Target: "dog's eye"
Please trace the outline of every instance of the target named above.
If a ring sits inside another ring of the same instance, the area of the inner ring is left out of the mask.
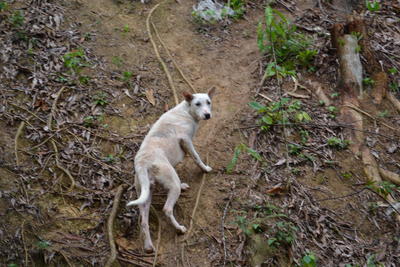
[[[194,104],[197,106],[201,106],[201,103],[197,102],[199,103]]]
[[[209,101],[207,101],[207,104],[210,105],[212,103]]]

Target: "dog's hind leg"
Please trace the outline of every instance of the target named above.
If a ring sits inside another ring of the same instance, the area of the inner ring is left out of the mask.
[[[151,191],[148,199],[145,203],[141,204],[138,205],[140,213],[141,219],[141,229],[144,236],[144,246],[145,252],[150,253],[154,251],[154,247],[151,238],[149,227],[149,216],[151,201]],[[137,193],[137,195],[140,195],[140,186],[138,182],[136,177],[135,181],[135,185]]]
[[[167,217],[168,217],[175,228],[182,233],[186,233],[186,227],[178,223],[175,218],[173,213],[175,204],[179,197],[181,192],[181,183],[179,178],[174,168],[170,165],[166,165],[161,172],[164,175],[165,181],[163,184],[168,190],[167,200],[164,206],[163,210]]]
[[[139,207],[141,218],[141,225],[142,231],[144,235],[144,248],[147,253],[150,253],[154,251],[154,247],[151,238],[149,228],[149,215],[151,200],[151,196],[148,201],[144,204],[140,204]]]

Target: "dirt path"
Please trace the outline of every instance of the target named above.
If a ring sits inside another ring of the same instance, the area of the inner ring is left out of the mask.
[[[226,183],[222,169],[230,159],[235,146],[239,141],[237,136],[230,136],[233,128],[237,127],[234,117],[249,101],[251,89],[256,82],[251,72],[256,66],[259,55],[254,33],[257,23],[257,17],[252,10],[247,14],[247,20],[241,20],[231,25],[224,30],[215,29],[203,34],[197,31],[198,25],[193,23],[190,15],[194,1],[185,1],[179,4],[169,2],[160,6],[153,16],[153,21],[157,27],[163,40],[184,72],[190,79],[199,92],[205,91],[214,85],[217,89],[217,94],[213,102],[213,119],[201,125],[195,143],[203,159],[209,154],[209,161],[214,170],[206,179],[196,216],[191,238],[187,241],[198,245],[186,247],[185,253],[192,266],[211,266],[213,261],[212,252],[215,245],[220,249],[220,244],[206,245],[204,237],[205,232],[220,242],[221,238],[220,234],[223,200],[229,194],[221,191]],[[112,38],[102,39],[98,37],[96,48],[97,52],[111,59],[111,55],[123,56],[127,65],[133,67],[142,64],[151,65],[150,70],[163,85],[158,88],[158,93],[168,96],[170,105],[172,105],[172,92],[169,91],[164,74],[160,70],[144,27],[145,18],[151,6],[135,6],[132,13],[108,0],[96,2],[84,0],[80,16],[85,18],[85,14],[97,14],[103,21],[97,29],[104,36],[110,34]],[[178,168],[181,179],[191,185],[191,189],[182,196],[177,206],[177,217],[188,227],[202,175],[200,171],[189,159]],[[158,209],[162,222],[162,236],[160,246],[160,263],[166,266],[174,266],[181,256],[181,245],[175,232]],[[135,235],[130,239],[124,239],[124,244],[129,243],[129,248],[140,248],[139,236]],[[180,93],[188,89],[174,70],[174,81]],[[125,37],[115,33],[115,29],[130,28]],[[153,239],[156,243],[157,235],[155,218],[153,218],[152,231]],[[122,111],[128,116],[132,115],[128,108]],[[162,112],[162,105],[157,105],[157,113]],[[161,203],[166,200],[162,197],[154,200]],[[97,20],[89,15],[88,23]],[[120,125],[114,129],[122,134]],[[155,118],[149,118],[148,123],[152,122]],[[117,105],[123,105],[124,101],[120,101]]]

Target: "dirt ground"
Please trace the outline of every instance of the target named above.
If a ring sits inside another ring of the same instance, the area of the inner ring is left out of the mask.
[[[156,245],[160,233],[156,266],[300,266],[302,257],[312,250],[317,255],[319,266],[367,266],[367,262],[396,266],[400,256],[398,222],[391,216],[384,215],[385,209],[370,206],[386,203],[376,195],[363,188],[366,182],[362,162],[348,150],[333,151],[321,144],[329,135],[342,136],[342,129],[311,129],[310,153],[321,159],[312,163],[294,157],[290,164],[296,167],[296,173],[284,168],[285,164],[279,163],[284,156],[284,146],[278,133],[263,134],[257,127],[257,115],[247,106],[250,101],[268,102],[265,98],[279,99],[276,82],[268,81],[260,87],[263,65],[257,42],[256,28],[263,16],[265,3],[261,1],[248,1],[245,18],[205,27],[193,21],[191,12],[196,1],[166,1],[153,13],[152,20],[173,57],[198,91],[205,92],[212,87],[218,88],[213,103],[213,119],[202,123],[194,142],[201,156],[214,170],[206,175],[188,158],[176,168],[181,179],[190,185],[190,189],[182,194],[175,208],[176,218],[187,227],[193,219],[190,235],[178,236],[161,211],[167,193],[157,188],[150,217],[152,238]],[[4,77],[4,85],[9,87],[1,98],[4,108],[9,101],[33,111],[40,119],[22,117],[22,110],[8,104],[7,109],[19,116],[2,115],[0,122],[0,182],[1,264],[9,266],[80,266],[84,264],[103,266],[110,251],[106,232],[107,220],[117,186],[125,183],[129,188],[124,192],[114,225],[118,256],[116,266],[152,266],[155,255],[144,255],[138,223],[138,209],[124,207],[127,201],[136,198],[133,182],[133,159],[141,141],[151,125],[160,115],[175,104],[166,77],[157,60],[146,30],[146,18],[155,1],[146,4],[125,0],[78,0],[74,1],[48,1],[57,6],[54,10],[63,14],[61,29],[67,36],[52,47],[68,47],[67,51],[82,47],[93,64],[81,72],[92,79],[87,85],[63,85],[53,81],[47,82],[53,91],[47,94],[42,90],[35,94],[10,90],[18,87]],[[274,224],[284,212],[286,225],[296,225],[296,242],[270,250],[261,233],[246,234],[246,227],[276,227],[266,222],[269,217]],[[379,133],[393,138],[371,137],[380,164],[390,170],[399,173],[400,149],[397,132],[381,126]],[[329,95],[335,92],[338,72],[330,69],[338,65],[333,54],[322,60],[325,65],[317,74],[304,74],[299,82],[313,92],[321,85]],[[321,1],[306,0],[302,1],[277,1],[276,7],[294,21],[318,9]],[[56,138],[62,161],[75,177],[76,187],[69,192],[69,177],[55,166],[51,143],[47,141],[35,151],[29,149],[48,139]],[[259,152],[265,159],[265,164],[243,153],[232,173],[227,174],[226,169],[238,144],[245,144]],[[337,120],[329,117],[314,94],[304,101],[310,114],[323,123],[333,123]],[[366,100],[364,107],[374,116],[386,109],[391,116],[385,118],[386,123],[399,128],[399,113],[385,100],[381,106],[370,106]],[[48,131],[34,139],[34,133],[43,131],[57,93],[62,86],[67,88],[60,97],[58,110],[53,115],[57,125],[57,133]],[[190,89],[179,75],[161,45],[156,43],[171,72],[180,98],[181,93]],[[15,165],[15,137],[21,121],[26,121],[26,129],[19,139],[20,166]],[[288,178],[293,180],[290,190],[269,195],[271,188],[279,188]],[[93,105],[93,98],[102,90],[107,93],[107,105]],[[329,39],[313,33],[321,51],[327,52]],[[29,88],[33,78],[21,73],[19,82]],[[13,9],[21,6],[27,13],[31,6],[22,0],[13,2]],[[134,73],[130,82],[121,81],[120,76],[127,71]],[[265,217],[262,213],[271,206],[282,208]],[[197,194],[202,189],[195,216],[191,218]],[[366,129],[377,132],[376,122],[367,123]],[[286,79],[282,88],[292,88],[294,82]],[[245,227],[240,227],[239,216],[247,220]],[[397,147],[392,154],[386,151],[393,145]],[[63,135],[64,127],[73,133]],[[90,116],[94,123],[85,121]],[[0,67],[7,65],[0,60]],[[297,136],[288,141],[296,142]]]

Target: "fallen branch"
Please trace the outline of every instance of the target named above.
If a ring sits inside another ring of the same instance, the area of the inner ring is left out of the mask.
[[[121,196],[126,186],[127,185],[120,185],[117,189],[117,191],[114,197],[113,204],[111,212],[107,221],[107,233],[109,241],[110,248],[111,250],[110,255],[105,265],[105,267],[109,267],[113,264],[116,259],[117,255],[117,253],[113,232],[113,226],[114,220],[116,216]]]
[[[24,233],[25,219],[22,223],[21,228],[21,237],[24,249],[25,257],[25,266],[29,266],[28,263],[29,263],[28,260],[28,252],[26,246],[25,234]]]
[[[20,161],[19,159],[18,152],[19,138],[22,133],[23,130],[25,126],[25,121],[21,121],[21,122],[17,130],[14,140],[14,149],[16,161],[16,164],[17,166],[20,165]]]
[[[51,139],[50,141],[52,145],[55,152],[55,154],[56,166],[65,173],[70,180],[71,184],[69,190],[67,191],[72,191],[75,186],[75,180],[73,176],[71,174],[68,169],[65,168],[60,164],[59,157],[58,149],[54,140],[55,139]],[[54,115],[56,111],[57,105],[58,100],[61,94],[66,87],[62,87],[57,93],[52,105],[51,111],[47,121],[47,127],[51,132],[52,128],[52,123]]]

